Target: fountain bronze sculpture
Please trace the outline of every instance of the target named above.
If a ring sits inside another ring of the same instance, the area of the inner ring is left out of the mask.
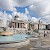
[[[5,21],[2,19],[0,19],[0,35],[3,35],[4,36],[13,34],[12,31],[7,31],[8,27],[7,25],[7,21]]]
[[[0,36],[5,36],[12,35],[14,33],[11,31],[6,31],[6,28],[3,27],[3,31],[1,33],[0,31]]]

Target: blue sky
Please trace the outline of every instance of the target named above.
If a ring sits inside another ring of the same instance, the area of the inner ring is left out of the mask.
[[[49,23],[50,23],[50,14],[49,16],[50,12],[50,0],[0,0],[0,16],[3,12],[4,14],[8,14],[8,16],[11,15],[12,17],[12,13],[14,16],[16,13],[20,16],[21,15],[20,19],[21,18],[27,18],[28,21],[28,18],[31,18],[31,20],[36,22],[37,21],[41,18],[42,21],[46,23],[46,22]],[[4,12],[5,12],[6,13],[4,13]],[[2,12],[2,13],[1,13],[1,12]]]
[[[21,7],[17,7],[16,5],[15,9],[16,7],[17,12],[24,13],[25,13],[25,9],[26,7],[29,11],[29,15],[32,17],[36,16],[34,17],[38,18],[37,14],[29,10],[29,6]],[[2,8],[0,8],[0,11],[4,11],[2,12],[6,11],[7,14],[12,14],[14,12],[7,10],[6,10]]]
[[[17,11],[18,12],[25,13],[25,7],[20,8],[22,7],[16,7]]]

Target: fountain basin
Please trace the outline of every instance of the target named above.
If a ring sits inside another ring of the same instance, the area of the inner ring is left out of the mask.
[[[29,36],[25,34],[15,34],[11,36],[0,36],[0,48],[5,48],[14,47],[18,48],[29,45],[30,43],[29,39],[24,38]]]

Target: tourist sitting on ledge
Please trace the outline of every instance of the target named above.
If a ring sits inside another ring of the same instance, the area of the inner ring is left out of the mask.
[[[30,35],[30,32],[25,33],[29,35]]]

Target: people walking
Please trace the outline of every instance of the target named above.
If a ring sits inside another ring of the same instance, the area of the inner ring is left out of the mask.
[[[44,29],[44,38],[46,36],[45,31]]]

